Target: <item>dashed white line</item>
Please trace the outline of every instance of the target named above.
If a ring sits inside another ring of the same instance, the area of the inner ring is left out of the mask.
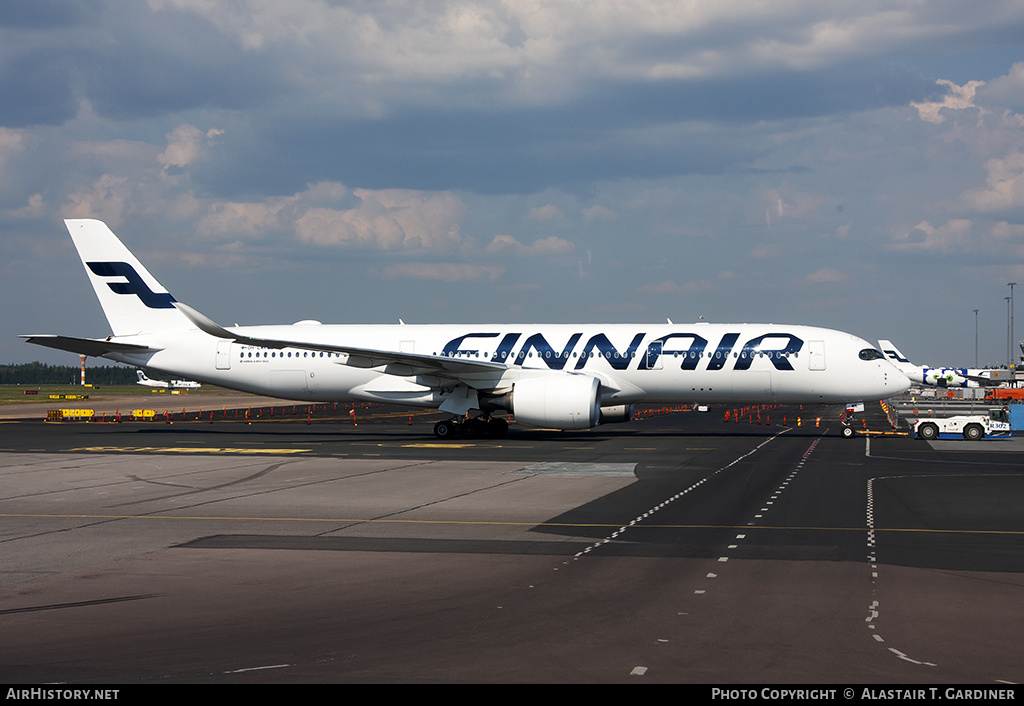
[[[871,570],[872,594],[874,598],[869,607],[866,619],[867,628],[874,631],[878,628],[876,623],[880,614],[880,607],[877,595],[878,567],[876,561],[876,538],[874,516],[874,499],[873,492],[874,478],[869,478],[867,485],[866,519],[867,527],[867,544],[868,552],[867,557]],[[914,664],[933,667],[938,665],[928,662],[915,660],[909,657],[905,653],[890,647],[889,651],[901,659]],[[879,643],[885,642],[882,636],[875,631],[871,636]],[[870,447],[867,446],[866,455],[870,456]]]
[[[612,538],[617,538],[628,529],[645,520],[660,510],[698,488],[716,475],[730,468],[753,454],[782,434],[787,432],[790,428],[786,428],[761,443],[753,449],[730,462],[685,489],[666,499],[656,506],[619,528],[609,537],[597,542],[574,555],[573,559],[576,560],[589,553],[594,549],[611,541]]]

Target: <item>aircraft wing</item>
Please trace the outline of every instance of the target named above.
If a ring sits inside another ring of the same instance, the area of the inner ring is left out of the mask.
[[[491,379],[509,369],[506,364],[488,361],[470,360],[436,356],[303,341],[256,338],[227,330],[191,307],[177,301],[173,304],[199,328],[210,335],[248,345],[276,349],[291,348],[338,353],[348,357],[340,363],[358,368],[383,368],[384,373],[404,377],[430,375],[469,383],[470,380]]]
[[[993,386],[998,386],[1004,384],[1006,380],[993,379],[992,377],[967,373],[963,372],[959,374],[968,380],[978,383],[980,387]]]
[[[161,349],[141,345],[120,343],[99,339],[81,338],[49,334],[39,334],[35,335],[18,335],[30,343],[88,356],[99,357],[109,353],[134,353],[155,352]]]

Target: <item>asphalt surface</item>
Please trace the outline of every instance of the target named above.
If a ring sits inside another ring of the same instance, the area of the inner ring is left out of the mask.
[[[513,429],[504,438],[434,440],[431,417],[388,408],[301,408],[209,418],[209,411],[148,422],[43,423],[36,418],[0,423],[0,683],[134,683],[477,682],[563,683],[1004,683],[1024,680],[1019,641],[1024,583],[1024,451],[1019,440],[929,443],[895,435],[840,439],[837,408],[783,408],[705,413],[654,410],[643,420],[576,433]],[[881,411],[868,408],[867,429],[885,429]]]

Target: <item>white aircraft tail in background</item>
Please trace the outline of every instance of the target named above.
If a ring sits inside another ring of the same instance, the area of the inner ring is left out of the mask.
[[[890,362],[902,371],[912,382],[924,385],[944,387],[984,387],[1001,385],[1011,378],[1012,373],[1006,370],[992,369],[936,368],[914,364],[889,340],[878,340],[879,348]]]
[[[583,429],[614,421],[629,421],[635,403],[837,403],[888,398],[909,388],[909,380],[865,340],[841,331],[798,325],[752,324],[653,324],[323,325],[318,322],[225,328],[171,296],[101,221],[72,219],[65,221],[114,334],[101,339],[48,335],[24,335],[29,342],[81,354],[99,356],[154,371],[257,394],[311,401],[371,401],[437,408],[454,416],[434,426],[439,438],[455,432],[503,434],[507,429],[506,413],[525,425],[562,429]]]

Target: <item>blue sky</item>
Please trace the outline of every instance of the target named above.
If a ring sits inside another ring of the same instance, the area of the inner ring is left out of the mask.
[[[995,1],[719,2],[315,1],[228,3],[188,0],[89,3],[17,0],[0,3],[0,312],[0,362],[78,363],[75,356],[26,345],[18,333],[109,334],[61,220],[72,216],[104,219],[176,297],[224,324],[281,323],[313,318],[328,322],[635,322],[696,320],[816,324],[893,341],[920,364],[974,365],[976,308],[981,365],[1006,361],[1008,281],[1024,282],[1024,3]]]

